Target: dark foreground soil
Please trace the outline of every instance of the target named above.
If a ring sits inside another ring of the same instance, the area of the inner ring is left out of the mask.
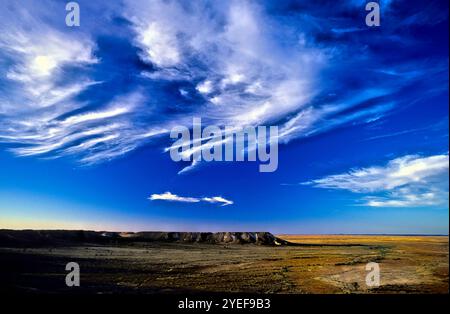
[[[296,293],[448,293],[448,237],[404,236],[282,236],[278,237],[300,245],[271,246],[251,244],[219,244],[142,241],[122,243],[80,243],[68,245],[64,244],[28,247],[0,247],[0,290],[4,292],[45,293],[174,293],[199,292]],[[80,287],[67,287],[65,283],[66,264],[70,262],[76,262],[80,265],[81,277]],[[365,280],[367,273],[365,267],[368,262],[379,262],[381,275],[381,287],[368,287]]]

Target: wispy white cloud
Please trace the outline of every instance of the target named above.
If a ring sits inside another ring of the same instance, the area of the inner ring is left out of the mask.
[[[448,155],[438,155],[426,157],[422,157],[415,155],[409,155],[391,160],[384,166],[377,166],[365,168],[355,169],[343,174],[333,175],[307,182],[304,184],[311,184],[318,187],[340,189],[344,189],[359,193],[380,191],[393,189],[410,183],[427,181],[425,179],[447,172],[449,168],[449,156]]]
[[[216,197],[206,197],[202,198],[203,201],[211,203],[218,203],[223,205],[221,206],[231,205],[234,203],[233,201],[225,199],[225,198],[218,196],[214,196]]]
[[[64,84],[60,82],[64,68],[68,66],[77,67],[83,67],[95,64],[99,60],[94,56],[95,45],[88,36],[67,34],[49,26],[37,17],[22,9],[16,8],[21,4],[14,4],[11,16],[2,13],[0,24],[0,49],[4,58],[8,61],[9,66],[5,69],[5,76],[12,88],[9,91],[8,100],[20,102],[19,108],[8,107],[8,111],[13,110],[20,110],[46,107],[54,105],[75,95],[94,83],[80,73],[77,78],[66,79]],[[7,111],[1,108],[5,104],[0,102],[0,111]]]
[[[120,156],[148,142],[167,131],[163,125],[138,123],[140,118],[153,114],[149,107],[142,111],[146,97],[138,85],[127,91],[117,92],[111,89],[109,98],[99,101],[94,97],[80,97],[96,89],[102,93],[104,82],[95,80],[91,77],[92,69],[101,65],[103,60],[97,57],[98,47],[94,40],[93,29],[86,28],[89,18],[84,19],[85,27],[71,32],[60,23],[60,18],[55,24],[53,11],[55,4],[50,1],[43,0],[40,4],[47,9],[31,8],[36,6],[32,1],[2,3],[0,15],[0,56],[3,75],[0,79],[2,90],[0,97],[0,143],[14,144],[8,149],[20,156],[44,155],[53,158],[73,154],[83,165],[106,161]],[[55,6],[64,12],[64,6]]]
[[[445,206],[448,202],[448,185],[446,186],[444,181],[440,183],[434,183],[438,186],[428,186],[416,184],[411,184],[410,186],[406,186],[402,188],[394,189],[386,194],[385,196],[369,196],[364,199],[365,205],[373,207],[403,207],[438,206],[438,205]]]
[[[102,111],[98,111],[85,113],[78,115],[71,116],[61,122],[62,125],[71,125],[79,123],[110,118],[126,113],[130,111],[130,109],[126,107],[115,107],[117,108],[113,108]]]
[[[142,73],[150,79],[162,79],[194,82],[194,91],[205,101],[188,114],[205,117],[215,124],[241,127],[248,125],[276,125],[280,126],[279,143],[286,143],[294,139],[310,136],[350,123],[367,123],[383,117],[396,106],[393,102],[356,108],[362,104],[391,94],[393,90],[382,88],[357,90],[351,95],[316,104],[313,98],[324,91],[318,81],[319,73],[328,67],[338,49],[314,44],[314,39],[297,27],[291,27],[268,15],[264,8],[256,2],[231,1],[213,5],[200,1],[188,6],[176,1],[165,1],[153,0],[150,8],[145,1],[127,1],[125,14],[132,21],[136,35],[135,44],[142,49],[141,59],[157,67],[156,71]],[[192,163],[181,174],[199,165]],[[147,37],[158,42],[153,44],[142,39]],[[282,45],[278,40],[280,33],[284,35]],[[163,56],[168,56],[168,60],[163,60]]]
[[[169,201],[180,202],[195,203],[200,201],[200,199],[192,197],[184,197],[173,194],[170,192],[164,192],[166,193],[158,194],[153,194],[148,198],[151,200],[160,200]]]
[[[162,128],[149,126],[150,127],[135,128],[131,121],[131,117],[125,115],[134,113],[133,109],[142,103],[144,97],[138,92],[136,92],[114,98],[100,109],[94,110],[85,110],[81,113],[75,114],[66,114],[64,110],[73,110],[78,107],[60,107],[55,111],[51,110],[42,115],[33,111],[20,117],[5,121],[9,127],[0,132],[0,142],[27,144],[23,145],[9,149],[20,156],[40,155],[52,153],[52,157],[74,154],[81,154],[80,162],[90,164],[107,160],[125,154],[151,138],[167,132],[167,130]],[[65,114],[66,119],[58,117]]]
[[[176,34],[174,34],[169,23],[160,23],[151,21],[148,25],[142,26],[138,26],[138,34],[137,40],[140,46],[145,48],[144,51],[143,58],[161,67],[172,66],[177,65],[180,61],[180,54],[177,47]]]
[[[15,143],[12,151],[19,155],[46,155],[59,156],[73,154],[83,163],[95,163],[121,156],[151,141],[176,125],[191,125],[193,115],[204,118],[205,124],[234,126],[279,125],[279,143],[314,135],[345,125],[373,122],[390,113],[398,104],[393,101],[374,101],[392,94],[411,80],[419,80],[425,71],[417,69],[412,76],[406,71],[412,65],[384,68],[380,75],[396,76],[395,82],[369,81],[378,89],[370,88],[358,77],[352,77],[350,82],[359,81],[359,85],[347,93],[345,88],[326,83],[331,79],[322,73],[335,67],[346,56],[341,45],[318,43],[310,26],[332,29],[327,21],[308,14],[293,17],[274,14],[263,3],[256,1],[195,1],[125,0],[120,5],[108,4],[104,11],[103,4],[81,4],[87,10],[96,9],[95,21],[86,13],[82,27],[75,31],[67,31],[51,11],[34,8],[31,1],[7,1],[0,13],[0,53],[2,70],[5,74],[0,80],[3,89],[0,95],[0,142]],[[122,55],[135,54],[147,65],[133,68],[125,59],[119,61],[109,56],[118,54],[101,46],[97,30],[106,20],[109,25],[100,36],[114,42],[126,41],[129,49]],[[108,32],[114,25],[111,15],[129,20],[128,26]],[[86,129],[95,129],[112,124],[118,127],[93,135],[85,134]],[[130,86],[122,86],[122,68],[127,68],[126,76]],[[54,1],[43,0],[42,8],[55,8]],[[179,173],[184,173],[199,165],[194,162]],[[121,88],[111,89],[116,83],[115,78],[120,82]],[[371,60],[362,52],[361,60]],[[337,29],[346,30],[347,26],[338,25]],[[350,62],[347,67],[357,67]]]
[[[175,194],[173,194],[170,192],[164,192],[166,193],[158,194],[153,194],[148,198],[153,201],[155,200],[159,200],[177,202],[194,203],[203,202],[201,201],[206,202],[214,204],[221,204],[221,206],[233,205],[233,201],[229,200],[226,199],[220,196],[206,197],[201,198],[180,196]]]
[[[445,154],[424,157],[416,155],[408,155],[391,160],[386,165],[355,169],[343,174],[332,175],[302,183],[302,184],[322,188],[348,190],[356,193],[373,194],[364,197],[364,204],[368,206],[377,207],[396,207],[427,206],[440,205],[448,203],[448,189],[449,155]]]
[[[201,1],[185,6],[182,2],[172,1],[155,1],[149,7],[146,2],[127,1],[126,12],[134,24],[136,33],[136,43],[142,50],[142,60],[158,67],[157,71],[143,74],[151,79],[160,78],[196,81],[195,89],[204,99],[204,105],[198,106],[192,114],[201,114],[209,117],[217,124],[237,125],[237,126],[262,124],[271,121],[275,121],[286,114],[297,110],[306,104],[316,92],[314,83],[315,75],[326,64],[327,56],[325,52],[318,48],[307,47],[305,42],[299,42],[295,34],[285,39],[293,42],[288,46],[280,47],[275,38],[275,28],[271,23],[277,24],[256,2],[245,2],[233,1],[214,5]],[[152,44],[143,40],[150,32],[152,40],[158,39],[158,44]],[[172,56],[169,61],[163,63],[157,55]],[[160,47],[162,51],[174,51],[168,54],[158,53]]]

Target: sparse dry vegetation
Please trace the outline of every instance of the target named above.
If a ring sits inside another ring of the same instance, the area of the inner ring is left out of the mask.
[[[78,261],[81,269],[81,286],[76,291],[92,293],[131,293],[224,292],[291,293],[448,293],[448,237],[430,236],[316,236],[279,235],[280,238],[299,244],[298,246],[262,246],[251,244],[223,244],[142,242],[113,245],[109,244],[24,248],[0,248],[0,266],[1,290],[30,292],[73,292],[75,289],[64,286],[65,264],[70,261]],[[369,289],[365,284],[365,266],[366,262],[379,262],[381,271],[381,287]]]

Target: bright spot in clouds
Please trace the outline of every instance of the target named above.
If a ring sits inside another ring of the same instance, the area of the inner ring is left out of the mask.
[[[40,75],[47,75],[51,74],[51,72],[57,65],[57,63],[48,56],[40,55],[35,58],[32,64],[32,69],[33,67],[34,72]]]

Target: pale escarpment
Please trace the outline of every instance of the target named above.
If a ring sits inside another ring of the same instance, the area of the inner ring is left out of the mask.
[[[218,232],[214,233],[210,232],[159,232],[155,231],[135,232],[106,232],[75,230],[0,230],[0,246],[4,247],[13,246],[28,247],[26,246],[67,245],[74,245],[86,243],[99,244],[122,244],[138,242],[185,243],[226,244],[245,244],[266,245],[273,246],[290,244],[289,242],[276,237],[272,234],[268,232]]]

